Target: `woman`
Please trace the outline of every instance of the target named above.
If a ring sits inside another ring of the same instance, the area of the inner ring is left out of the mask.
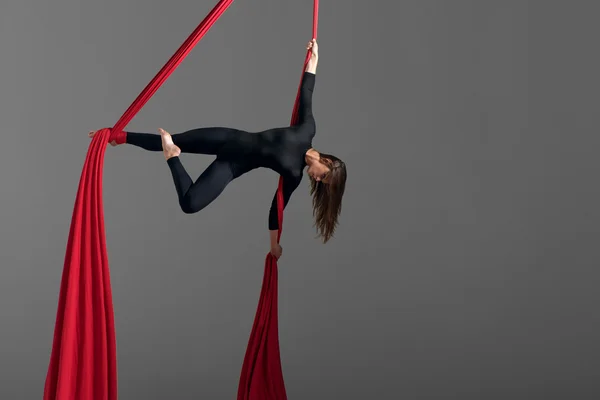
[[[110,143],[114,146],[125,143],[151,151],[162,151],[172,174],[180,206],[185,213],[197,213],[217,198],[231,181],[256,168],[270,168],[283,177],[284,208],[287,204],[292,194],[300,184],[305,166],[310,180],[313,209],[317,231],[325,244],[332,237],[338,222],[346,179],[346,167],[343,161],[333,155],[322,153],[312,147],[312,140],[315,134],[316,126],[312,111],[312,100],[318,60],[318,46],[315,38],[306,46],[312,53],[302,78],[298,122],[290,127],[273,128],[259,132],[249,132],[231,128],[219,127],[199,128],[172,135],[160,128],[160,134],[121,132],[116,140]],[[179,157],[182,152],[198,154],[216,155],[216,158],[194,183],[183,166]],[[277,197],[275,193],[269,213],[268,226],[270,231],[271,253],[278,259],[282,253],[282,248],[277,242],[278,223],[277,210]],[[90,132],[92,138],[96,132]]]

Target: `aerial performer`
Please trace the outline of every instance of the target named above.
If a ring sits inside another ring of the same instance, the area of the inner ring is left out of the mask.
[[[306,45],[311,54],[303,73],[300,92],[297,123],[284,127],[278,127],[256,132],[252,132],[226,127],[201,127],[172,135],[163,129],[157,134],[121,131],[110,144],[114,146],[128,144],[150,151],[162,151],[172,176],[180,207],[184,213],[197,213],[213,202],[233,180],[257,168],[268,168],[279,174],[283,180],[284,208],[302,180],[305,167],[310,183],[310,190],[317,233],[324,243],[331,239],[338,224],[347,175],[345,163],[336,156],[318,151],[311,144],[317,130],[312,108],[312,99],[315,83],[318,60],[318,45],[315,38]],[[214,155],[215,159],[194,182],[178,157],[183,153]],[[270,234],[271,254],[278,259],[283,252],[278,240],[277,192],[273,198],[268,216],[268,227]],[[97,131],[91,131],[88,136],[93,137]]]

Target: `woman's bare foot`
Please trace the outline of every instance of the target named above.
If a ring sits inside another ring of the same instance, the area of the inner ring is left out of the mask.
[[[170,134],[163,129],[159,127],[159,131],[161,136],[163,151],[166,160],[167,160],[173,157],[177,157],[180,155],[181,151],[179,147],[175,145]]]

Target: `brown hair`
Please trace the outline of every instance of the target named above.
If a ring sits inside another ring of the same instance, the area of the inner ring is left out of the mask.
[[[345,186],[347,175],[345,163],[338,158],[330,154],[320,153],[320,160],[324,165],[328,166],[330,170],[325,179],[326,183],[311,178],[310,183],[310,193],[313,197],[313,215],[315,218],[315,225],[318,234],[325,244],[332,237],[338,224],[338,218],[341,212],[342,206],[342,198],[345,190]]]

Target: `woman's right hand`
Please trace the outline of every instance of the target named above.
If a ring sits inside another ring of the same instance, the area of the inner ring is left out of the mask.
[[[312,54],[313,59],[314,58],[318,58],[318,46],[317,42],[315,38],[314,38],[308,43],[307,48],[307,50],[310,49]]]
[[[277,259],[278,259],[281,257],[282,253],[282,248],[280,244],[277,244],[273,246],[272,245],[270,253]]]
[[[98,131],[90,131],[88,134],[89,137],[92,138],[93,138]],[[113,146],[117,146],[116,140],[114,140],[109,143]]]

